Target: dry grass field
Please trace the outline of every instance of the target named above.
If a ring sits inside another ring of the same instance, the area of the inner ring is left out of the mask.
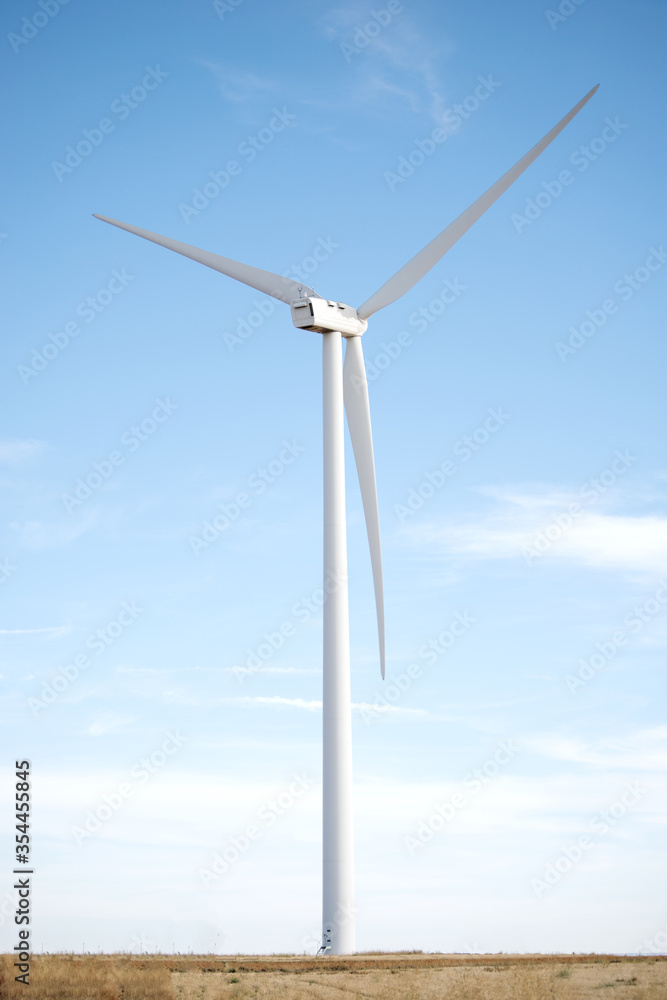
[[[31,983],[28,988],[13,981],[12,959],[3,955],[0,970],[0,1000],[14,1000],[19,997],[31,1000],[255,1000],[340,1000],[357,997],[379,1000],[595,1000],[667,1000],[667,959],[609,956],[485,955],[442,955],[409,953],[360,955],[347,958],[311,958],[300,956],[145,956],[141,958],[122,955],[100,956],[55,955],[34,956],[31,962]]]

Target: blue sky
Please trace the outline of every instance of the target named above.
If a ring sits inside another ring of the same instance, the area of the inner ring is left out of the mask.
[[[664,672],[667,551],[663,318],[665,273],[662,110],[664,9],[659,2],[491,3],[328,4],[237,2],[45,6],[24,0],[2,14],[8,148],[2,230],[4,308],[1,560],[2,856],[12,856],[12,761],[29,756],[34,774],[35,945],[46,949],[315,951],[320,913],[321,407],[319,336],[294,330],[283,304],[91,218],[102,213],[276,272],[306,272],[319,293],[358,305],[529,149],[597,82],[601,89],[549,149],[417,287],[373,318],[364,337],[373,415],[387,609],[387,682],[380,682],[370,568],[354,464],[347,454],[359,949],[650,951],[664,929]],[[7,863],[0,907],[2,946],[14,945]],[[229,523],[198,546],[206,525],[226,510]],[[239,492],[251,502],[235,516]]]

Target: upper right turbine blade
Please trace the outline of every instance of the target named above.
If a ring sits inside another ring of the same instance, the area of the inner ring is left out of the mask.
[[[356,310],[360,318],[366,320],[374,313],[398,299],[418,282],[532,163],[566,126],[589,100],[598,89],[597,84],[556,126],[493,185],[455,220],[397,272]]]

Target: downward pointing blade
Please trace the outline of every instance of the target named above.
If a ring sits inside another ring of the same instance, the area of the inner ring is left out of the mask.
[[[598,84],[539,142],[476,201],[396,273],[356,310],[359,317],[365,320],[380,309],[388,305],[400,297],[417,283],[466,232],[548,146],[598,90]]]
[[[347,338],[343,375],[345,410],[356,463],[362,498],[368,536],[374,582],[381,666],[381,675],[385,677],[385,640],[382,565],[377,494],[368,389],[360,336]]]
[[[289,278],[247,265],[154,233],[95,213],[94,217],[190,258],[288,304],[299,297],[300,288],[311,296],[320,297],[314,290]]]

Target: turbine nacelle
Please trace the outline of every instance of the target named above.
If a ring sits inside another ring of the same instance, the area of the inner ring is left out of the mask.
[[[304,294],[290,303],[293,323],[295,327],[322,333],[335,331],[339,331],[345,337],[361,336],[367,328],[367,322],[359,318],[356,309],[340,302],[324,299],[318,296]]]

